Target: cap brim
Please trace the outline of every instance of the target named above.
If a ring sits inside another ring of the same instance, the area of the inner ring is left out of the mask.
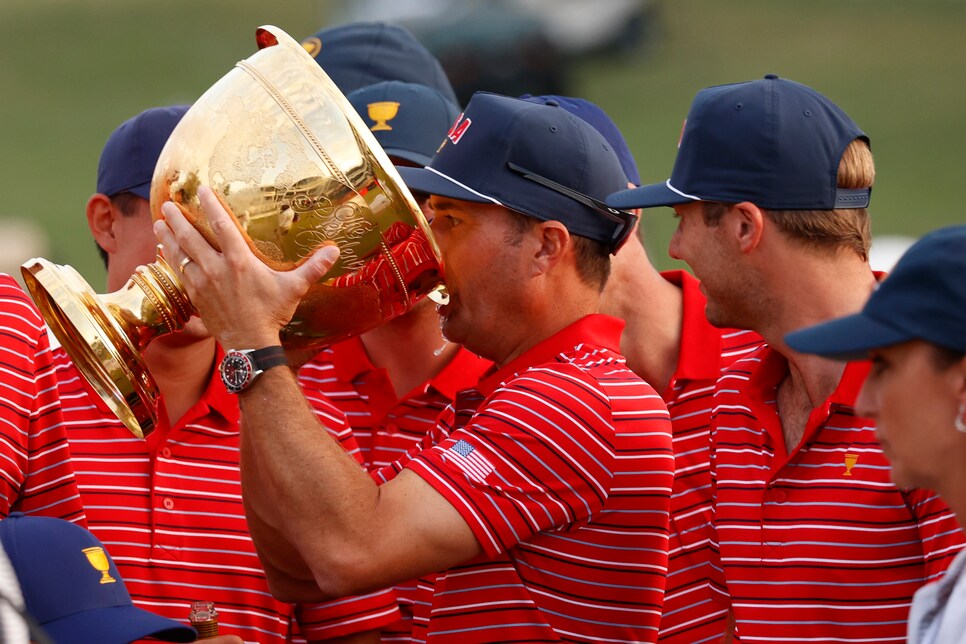
[[[396,166],[397,170],[408,188],[413,190],[454,199],[479,203],[498,203],[497,201],[472,190],[437,172],[424,168],[416,168]]]
[[[411,150],[388,147],[384,147],[384,150],[388,156],[397,158],[424,166],[429,165],[432,159],[432,156],[421,154]]]
[[[197,634],[192,628],[178,622],[130,605],[101,608],[83,611],[40,625],[57,642],[71,642],[77,644],[103,644],[109,642],[129,642],[151,637],[159,640],[173,642],[194,642],[197,638]]]
[[[615,192],[607,197],[606,202],[608,206],[625,210],[630,209],[669,206],[695,201],[697,200],[684,195],[669,188],[666,183],[657,183]]]
[[[786,334],[785,340],[789,347],[798,352],[814,354],[833,359],[844,361],[866,359],[871,350],[901,343],[912,339],[910,335],[875,320],[862,313],[858,313]]]

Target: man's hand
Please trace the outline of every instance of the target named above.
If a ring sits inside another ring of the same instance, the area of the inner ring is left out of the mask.
[[[199,191],[200,201],[215,237],[222,250],[218,251],[190,224],[176,204],[167,201],[162,207],[163,219],[155,222],[154,229],[170,265],[181,268],[181,281],[188,295],[210,332],[227,348],[258,348],[279,344],[279,330],[290,321],[300,300],[312,285],[322,278],[338,258],[339,250],[333,243],[319,248],[300,265],[289,271],[275,271],[258,259],[252,252],[231,216],[209,188],[203,186]]]

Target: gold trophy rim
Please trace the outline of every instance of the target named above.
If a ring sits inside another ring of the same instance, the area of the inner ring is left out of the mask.
[[[98,324],[94,311],[99,309],[85,305],[85,300],[94,301],[98,296],[89,285],[72,267],[65,265],[59,267],[48,260],[39,257],[30,259],[20,267],[25,282],[48,327],[73,363],[83,375],[80,365],[93,365],[101,367],[99,379],[85,379],[98,396],[132,434],[141,439],[154,428],[154,415],[148,407],[158,407],[161,392],[146,368],[139,379],[131,367],[140,360],[137,350],[110,315],[99,318],[107,324]],[[83,344],[89,351],[81,350],[68,338],[66,320],[83,339]]]

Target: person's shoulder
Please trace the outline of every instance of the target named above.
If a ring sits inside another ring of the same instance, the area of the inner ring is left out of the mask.
[[[22,317],[26,316],[33,320],[40,320],[39,315],[35,306],[30,298],[12,276],[4,273],[0,273],[0,305],[6,312],[15,314]]]
[[[551,359],[535,364],[505,380],[497,390],[511,390],[546,391],[548,395],[571,396],[587,399],[591,397],[607,401],[617,395],[613,389],[619,386],[626,394],[633,390],[644,396],[651,394],[659,397],[652,387],[638,375],[628,368],[623,356],[613,350],[598,346],[582,345],[571,351],[559,353]]]

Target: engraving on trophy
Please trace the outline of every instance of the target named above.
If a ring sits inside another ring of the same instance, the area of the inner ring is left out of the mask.
[[[334,207],[330,204],[326,207],[316,208],[303,214],[299,220],[305,227],[296,234],[295,241],[301,253],[308,254],[325,241],[335,241],[340,249],[340,262],[344,269],[349,272],[361,269],[365,263],[365,259],[360,253],[363,238],[377,228],[375,224],[366,218],[366,211],[354,202],[347,202]]]

